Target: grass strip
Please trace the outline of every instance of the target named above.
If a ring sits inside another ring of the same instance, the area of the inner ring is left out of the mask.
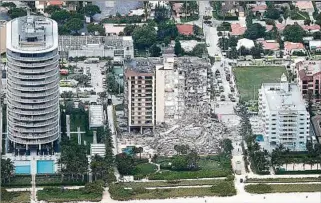
[[[275,193],[283,193],[302,192],[320,192],[321,190],[321,184],[275,184],[271,185],[267,184],[253,184],[249,185],[246,185],[245,187],[245,191],[256,194]]]
[[[250,178],[246,180],[246,183],[292,183],[309,182],[321,182],[321,178],[309,177],[305,177],[307,178],[258,178]]]

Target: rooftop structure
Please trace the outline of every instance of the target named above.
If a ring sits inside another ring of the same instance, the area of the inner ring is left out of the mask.
[[[232,30],[230,34],[234,36],[239,36],[244,34],[247,29],[245,25],[243,27],[242,25],[238,23],[233,23],[235,24],[231,24],[231,28]]]
[[[261,41],[257,41],[262,44],[264,50],[269,50],[276,51],[280,49],[280,47],[279,43],[274,40],[259,40]]]
[[[296,84],[289,84],[285,75],[283,73],[280,83],[263,83],[259,93],[259,115],[261,115],[263,120],[263,129],[264,143],[263,147],[269,151],[273,150],[277,145],[281,144],[293,151],[302,151],[306,149],[306,142],[309,136],[309,128],[310,124],[309,119],[309,114],[306,109],[305,103],[301,95],[301,92]]]
[[[290,42],[286,41],[288,42],[284,42],[284,48],[285,54],[290,55],[294,52],[296,51],[299,52],[305,52],[305,48],[303,44],[302,43],[298,43]]]
[[[59,62],[58,47],[58,27],[56,22],[48,18],[28,15],[23,17],[17,18],[7,23],[7,64],[8,68],[7,73],[8,127],[8,137],[15,147],[15,149],[20,149],[20,151],[32,149],[47,149],[53,146],[53,142],[58,139],[60,135],[59,120],[59,70],[58,66]]]

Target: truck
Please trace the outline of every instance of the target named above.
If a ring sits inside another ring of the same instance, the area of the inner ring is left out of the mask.
[[[241,169],[241,161],[236,161],[235,166],[235,174],[240,175],[242,174]]]

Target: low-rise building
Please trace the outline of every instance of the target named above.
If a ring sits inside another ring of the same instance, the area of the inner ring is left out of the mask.
[[[309,42],[309,47],[310,51],[320,52],[321,50],[321,40],[312,40],[310,41]]]
[[[119,36],[119,34],[124,32],[124,30],[125,26],[121,26],[112,24],[105,24],[103,25],[105,29],[106,36]]]
[[[312,3],[312,1],[297,1],[295,4],[295,6],[300,10],[298,11],[308,12],[310,16],[311,15],[312,15],[314,11],[314,7]]]
[[[231,30],[230,35],[235,36],[239,36],[244,34],[247,29],[246,25],[242,25],[238,23],[233,23],[232,25],[231,23],[231,28],[232,32]]]
[[[306,142],[309,137],[310,117],[306,109],[305,102],[302,97],[300,90],[297,85],[288,83],[285,75],[283,73],[280,83],[264,83],[259,91],[259,114],[263,120],[263,134],[264,142],[261,147],[271,152],[277,145],[282,144],[292,151],[302,151],[306,150]]]
[[[275,40],[258,40],[258,42],[262,44],[263,48],[263,50],[266,50],[277,51],[281,48],[280,47],[279,43]]]
[[[290,42],[286,41],[288,42],[284,42],[284,49],[285,55],[291,55],[295,52],[303,52],[305,53],[306,51],[304,45],[302,43],[298,43]]]

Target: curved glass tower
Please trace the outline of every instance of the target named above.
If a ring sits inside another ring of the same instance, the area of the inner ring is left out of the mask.
[[[7,23],[7,96],[8,106],[7,110],[8,126],[8,138],[15,146],[18,145],[22,149],[35,148],[39,149],[44,148],[48,148],[48,144],[51,144],[60,137],[59,120],[59,74],[58,35],[57,23],[50,19],[44,17],[27,15],[23,17],[17,18]]]

